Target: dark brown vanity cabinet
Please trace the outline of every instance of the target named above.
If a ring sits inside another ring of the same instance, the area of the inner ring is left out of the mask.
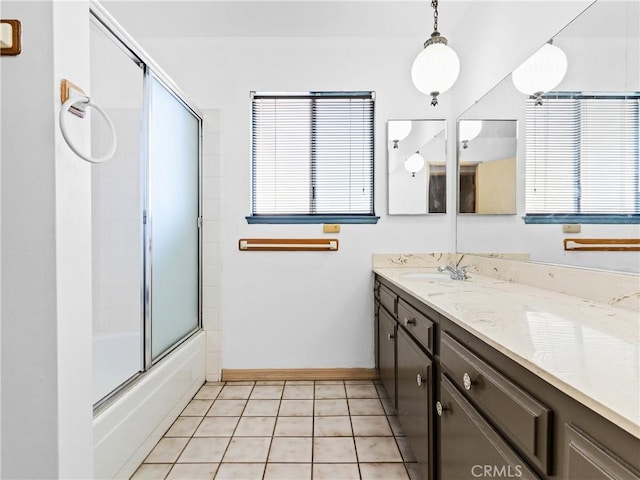
[[[433,461],[433,389],[434,373],[433,362],[415,342],[404,329],[399,328],[397,335],[397,396],[398,400],[397,411],[398,418],[408,439],[415,457],[419,461],[423,479],[432,479]]]
[[[526,455],[527,459],[547,474],[551,473],[550,454],[551,426],[551,410],[526,391],[453,338],[444,331],[440,338],[441,352],[440,358],[443,372],[460,391],[481,410],[486,417],[515,445]]]
[[[474,473],[481,473],[476,464],[482,464],[488,471],[482,478],[493,472],[493,478],[536,478],[550,480],[640,480],[640,441],[610,421],[556,388],[476,337],[465,329],[443,317],[441,321],[440,350],[441,386],[439,411],[441,480],[474,478]],[[451,449],[455,449],[459,455],[451,455]],[[470,449],[474,445],[471,454],[462,453]],[[504,476],[496,475],[502,471]]]
[[[390,398],[394,400],[398,417],[421,470],[421,477],[427,480],[435,480],[434,449],[434,384],[436,372],[433,354],[435,350],[436,322],[423,312],[399,297],[399,292],[376,281],[375,291],[377,319],[377,367],[380,378]]]
[[[395,398],[398,417],[421,468],[421,476],[427,480],[453,480],[483,478],[511,478],[557,480],[640,480],[640,440],[611,421],[552,385],[534,373],[480,339],[459,324],[440,314],[400,288],[376,277],[377,361],[380,377],[391,398]]]
[[[396,391],[396,346],[397,324],[395,320],[387,311],[384,307],[380,306],[378,309],[378,370],[379,376],[389,397],[393,401],[395,407]]]
[[[564,426],[565,444],[564,478],[569,479],[610,480],[639,480],[638,472],[633,472],[632,468],[605,447],[575,426],[568,424]]]
[[[441,399],[437,409],[441,416],[440,425],[440,471],[442,479],[503,478],[517,478],[533,480],[540,480],[537,476],[508,444],[447,378],[443,376],[441,386]]]

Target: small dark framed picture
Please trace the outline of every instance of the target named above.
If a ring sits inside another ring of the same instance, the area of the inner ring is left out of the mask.
[[[0,19],[0,55],[17,55],[21,53],[21,24],[19,20],[10,20]]]

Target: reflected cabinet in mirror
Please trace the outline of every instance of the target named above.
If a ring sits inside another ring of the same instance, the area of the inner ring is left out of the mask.
[[[389,215],[417,215],[433,213],[446,213],[446,122],[442,120],[389,120],[387,124],[388,170],[388,205]]]
[[[459,120],[457,126],[458,193],[458,213],[497,214],[516,214],[517,120]]]

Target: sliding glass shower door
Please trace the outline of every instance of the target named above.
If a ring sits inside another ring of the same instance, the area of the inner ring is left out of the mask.
[[[92,21],[90,30],[91,78],[89,93],[93,101],[104,109],[112,120],[117,136],[116,154],[109,161],[91,166],[92,218],[92,314],[93,338],[93,399],[95,404],[144,369],[142,359],[143,279],[143,191],[141,178],[143,159],[141,155],[144,93],[144,70],[100,24]],[[110,131],[100,116],[90,115],[92,156],[103,156],[113,141]]]
[[[151,361],[156,360],[173,345],[199,325],[199,151],[200,121],[194,112],[152,75],[148,83],[150,95],[149,190],[148,229],[150,233],[149,250],[150,267],[148,272],[151,280],[150,305],[148,323],[151,327]]]
[[[100,409],[114,399],[124,387],[138,378],[200,327],[200,191],[201,119],[195,109],[182,99],[173,85],[144,54],[114,34],[111,26],[96,17],[91,21],[91,77],[90,94],[92,100],[101,105],[113,121],[116,132],[117,144],[115,156],[107,162],[92,166],[93,347],[94,408]],[[89,113],[92,131],[92,152],[94,156],[102,155],[113,139],[103,119]]]

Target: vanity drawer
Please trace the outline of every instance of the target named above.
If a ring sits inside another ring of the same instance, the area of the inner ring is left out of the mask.
[[[429,319],[426,315],[416,309],[400,298],[398,302],[398,320],[412,336],[416,338],[429,353],[434,353],[434,335],[435,325],[433,321]]]
[[[551,473],[550,457],[551,443],[551,411],[523,389],[474,354],[443,331],[440,341],[440,359],[443,370],[458,388],[467,395],[488,418],[495,425],[533,462],[547,474]]]
[[[387,310],[387,311],[395,317],[396,313],[396,306],[397,298],[396,294],[382,284],[380,284],[378,296],[381,305],[383,305]]]

